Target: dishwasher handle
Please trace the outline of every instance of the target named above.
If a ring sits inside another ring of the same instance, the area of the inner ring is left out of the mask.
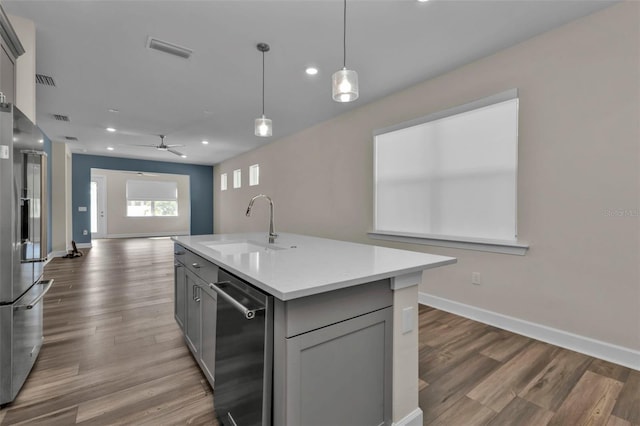
[[[234,298],[218,286],[224,284],[228,284],[232,285],[231,281],[222,281],[215,283],[209,283],[209,287],[243,314],[248,321],[254,318],[257,312],[266,309],[262,307],[255,309],[251,309],[245,306],[239,301]]]

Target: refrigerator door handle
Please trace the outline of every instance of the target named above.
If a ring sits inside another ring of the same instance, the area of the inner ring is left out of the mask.
[[[31,200],[27,198],[21,198],[21,239],[22,243],[30,241],[30,226],[29,219],[30,221]]]
[[[16,305],[13,310],[29,310],[34,308],[43,298],[53,285],[54,279],[50,279],[48,280],[41,281],[37,284],[46,285],[46,288],[32,301],[28,304],[24,305]]]

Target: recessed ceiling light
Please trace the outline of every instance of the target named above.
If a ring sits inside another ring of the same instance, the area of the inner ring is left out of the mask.
[[[108,148],[107,146],[107,150],[112,151],[114,150],[114,147],[109,146]]]
[[[318,73],[318,69],[315,67],[307,67],[305,71],[307,75],[317,75]]]
[[[116,129],[111,127],[107,127],[106,130],[109,132],[116,132]]]
[[[39,139],[38,141],[39,143],[43,143],[44,141],[44,139]]]
[[[109,109],[108,110],[108,111],[113,113],[117,113],[120,111],[117,109],[111,108]]]
[[[187,158],[187,155],[183,155],[185,154],[181,155],[182,158]]]
[[[204,145],[208,145],[210,143],[206,140],[202,140],[202,144]]]
[[[430,0],[416,0],[419,2],[427,2]]]

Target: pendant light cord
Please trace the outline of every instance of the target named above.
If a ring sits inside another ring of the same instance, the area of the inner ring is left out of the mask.
[[[347,4],[346,0],[344,0],[343,22],[343,68],[346,68],[346,12]]]
[[[265,53],[266,52],[262,51],[262,114],[264,118],[265,104]]]

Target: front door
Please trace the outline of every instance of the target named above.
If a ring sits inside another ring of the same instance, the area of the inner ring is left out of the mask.
[[[106,218],[106,197],[105,178],[104,176],[92,175],[91,182],[91,232],[92,238],[105,238],[107,233]]]

